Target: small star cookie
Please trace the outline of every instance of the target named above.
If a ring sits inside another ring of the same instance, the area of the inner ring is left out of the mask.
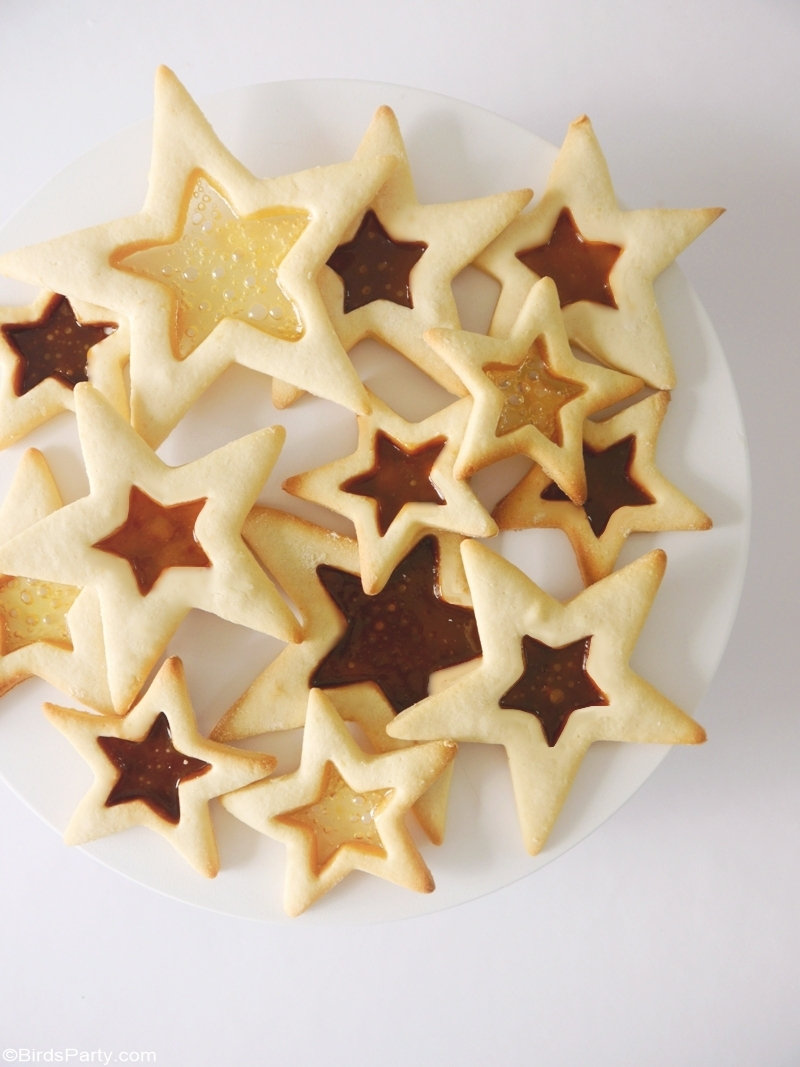
[[[67,844],[81,844],[139,825],[157,831],[203,875],[214,877],[220,865],[208,801],[266,777],[277,764],[274,756],[241,750],[207,740],[198,733],[180,659],[168,658],[139,702],[124,717],[97,715],[47,703],[44,708],[47,718],[62,732],[93,769],[95,781],[74,812],[64,835]]]
[[[721,209],[647,209],[628,211],[618,205],[606,162],[588,117],[583,116],[570,126],[541,198],[515,220],[477,259],[475,264],[501,283],[501,292],[492,323],[492,333],[502,336],[508,332],[530,288],[539,277],[550,276],[556,281],[569,340],[603,363],[639,377],[655,389],[670,389],[676,384],[672,360],[653,289],[653,280],[722,213]]]
[[[427,532],[447,531],[470,537],[489,537],[497,533],[497,526],[465,480],[456,477],[453,470],[471,405],[468,397],[455,402],[422,422],[410,423],[371,394],[369,415],[358,416],[358,447],[352,454],[305,473],[292,476],[282,486],[291,494],[324,506],[352,521],[356,529],[363,586],[366,593],[378,593],[398,563]]]
[[[320,286],[337,333],[348,352],[363,338],[375,337],[400,352],[449,391],[458,395],[464,392],[462,383],[424,342],[424,331],[434,326],[458,327],[460,323],[451,281],[519,214],[533,194],[527,188],[459,202],[421,204],[417,197],[410,163],[397,117],[389,107],[378,108],[354,158],[360,162],[391,156],[397,165],[330,258],[320,276]]]
[[[318,274],[352,222],[361,214],[393,166],[393,159],[373,157],[272,178],[257,179],[222,145],[205,117],[172,72],[162,66],[156,76],[152,161],[146,201],[140,213],[1,256],[0,268],[13,277],[75,295],[126,316],[130,326],[131,417],[136,430],[153,446],[159,444],[202,392],[234,361],[356,410],[366,410],[363,387],[331,325],[315,281]]]
[[[670,400],[670,393],[658,392],[603,421],[585,423],[583,446],[589,491],[581,506],[571,503],[541,468],[533,468],[495,508],[494,514],[501,529],[561,528],[570,540],[584,581],[588,584],[611,573],[627,537],[634,532],[707,530],[712,526],[711,519],[660,472],[654,459],[659,432]]]
[[[106,674],[99,606],[93,592],[72,586],[36,580],[22,576],[1,575],[0,580],[0,696],[28,677],[38,677],[90,707],[110,713],[112,709]],[[44,455],[32,448],[23,454],[0,512],[0,546],[62,507],[62,499]]]
[[[467,477],[490,464],[516,454],[525,455],[541,466],[573,502],[581,502],[586,491],[581,444],[584,419],[632,395],[642,387],[641,379],[577,359],[570,348],[559,305],[555,282],[545,277],[532,286],[507,336],[500,337],[438,328],[428,331],[425,338],[465,383],[474,400],[455,468],[456,476]]]
[[[288,641],[298,637],[297,621],[241,539],[242,526],[277,458],[285,435],[281,427],[263,429],[180,467],[168,467],[87,382],[75,387],[76,417],[90,488],[89,495],[56,510],[0,548],[0,571],[93,590],[99,598],[113,706],[120,712],[128,708],[177,627],[193,607]]]
[[[543,847],[589,746],[597,740],[652,744],[699,743],[706,737],[702,728],[632,670],[628,661],[661,581],[667,556],[658,549],[585,589],[566,604],[554,599],[505,559],[478,543],[467,541],[462,548],[484,654],[479,666],[442,692],[429,697],[398,715],[386,728],[390,735],[409,740],[447,739],[505,746],[525,848],[534,855]]]
[[[291,917],[301,913],[351,873],[358,870],[419,892],[431,892],[434,881],[404,822],[405,814],[449,764],[456,752],[453,742],[439,741],[379,754],[364,753],[353,739],[328,697],[316,690],[309,697],[300,766],[295,772],[249,786],[222,798],[223,807],[252,828],[284,843],[288,851],[283,906]]]
[[[5,448],[63,411],[74,410],[73,389],[81,381],[90,381],[123,417],[129,417],[125,372],[128,361],[129,344],[127,327],[106,310],[45,290],[27,307],[0,307],[0,448]]]

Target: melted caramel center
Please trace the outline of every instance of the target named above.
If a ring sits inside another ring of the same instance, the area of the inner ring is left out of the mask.
[[[128,515],[124,524],[107,537],[92,546],[129,561],[141,595],[147,596],[164,570],[173,567],[211,567],[210,561],[195,535],[195,524],[199,514],[206,502],[206,498],[166,506],[154,500],[135,485],[130,490]]]
[[[339,246],[328,260],[328,264],[341,278],[344,284],[343,309],[345,314],[377,300],[386,300],[407,308],[414,308],[410,273],[428,247],[424,242],[407,242],[394,240],[384,228],[374,211],[369,210],[365,214],[355,235],[351,241]]]
[[[569,210],[565,207],[559,215],[549,240],[543,245],[518,252],[516,257],[539,277],[552,277],[557,287],[561,307],[584,300],[615,308],[617,304],[609,280],[611,270],[622,251],[622,247],[608,243],[586,240],[578,229]]]
[[[210,770],[211,764],[179,752],[173,745],[167,715],[161,711],[156,718],[146,736],[140,740],[129,740],[115,737],[97,736],[98,744],[118,772],[118,777],[105,802],[106,808],[136,800],[144,802],[158,815],[171,824],[177,824],[180,819],[180,806],[179,787],[181,783],[197,777]]]

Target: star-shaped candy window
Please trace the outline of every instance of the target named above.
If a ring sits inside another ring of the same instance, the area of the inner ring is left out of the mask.
[[[431,479],[431,470],[442,451],[445,441],[440,438],[418,448],[407,450],[385,433],[379,432],[375,439],[375,463],[372,469],[349,479],[341,487],[347,493],[369,497],[376,501],[378,525],[381,535],[385,535],[391,524],[405,505],[414,502],[422,502],[443,505],[444,500]]]
[[[561,308],[585,300],[613,308],[617,307],[609,278],[612,269],[622,251],[621,247],[611,243],[586,240],[577,227],[571,212],[565,208],[560,213],[550,237],[545,244],[517,252],[517,258],[539,277],[551,277],[556,282]]]
[[[584,637],[558,648],[553,648],[525,633],[522,638],[523,671],[519,678],[500,698],[498,703],[501,708],[511,708],[529,712],[540,721],[549,747],[556,744],[571,714],[579,708],[607,705],[608,701],[592,680],[586,669],[591,641],[591,636]]]
[[[37,321],[14,324],[3,324],[0,329],[7,342],[18,357],[18,365],[13,384],[16,396],[23,396],[48,378],[54,378],[70,388],[80,382],[88,380],[87,367],[88,352],[117,329],[116,323],[107,322],[83,324],[76,316],[68,299],[55,293]]]
[[[655,502],[653,496],[640,486],[632,475],[631,470],[635,457],[636,437],[631,433],[603,450],[595,450],[584,444],[584,460],[588,485],[587,497],[582,506],[595,537],[602,537],[614,512],[623,507],[641,507],[651,505]],[[552,501],[568,499],[553,482],[541,493],[542,499]]]
[[[170,242],[137,248],[123,247],[116,252],[111,263],[121,269],[142,275],[169,287],[175,302],[173,343],[176,357],[187,358],[224,318],[236,318],[274,337],[288,341],[298,340],[305,331],[297,310],[278,280],[278,267],[306,227],[309,217],[304,211],[276,208],[263,210],[247,217],[239,217],[226,199],[203,174],[191,177],[182,216],[182,232]]]
[[[527,356],[516,366],[498,363],[484,365],[483,371],[503,395],[503,405],[494,432],[499,437],[529,425],[534,427],[555,444],[561,444],[563,440],[560,412],[565,405],[586,391],[584,384],[554,374],[550,371],[545,341],[541,337],[536,339]]]
[[[313,839],[312,864],[315,874],[319,873],[342,846],[355,843],[360,848],[384,857],[386,853],[374,820],[390,794],[390,790],[382,789],[357,792],[349,785],[332,762],[328,762],[325,766],[319,797],[313,801],[276,817],[285,824],[306,827]]]
[[[37,581],[23,577],[0,576],[0,655],[5,656],[38,642],[45,642],[54,647],[72,650],[72,641],[66,617],[79,593],[77,588],[56,583]]]
[[[310,686],[324,689],[371,681],[382,690],[397,713],[427,696],[430,676],[438,670],[470,661],[482,653],[472,610],[443,600],[438,580],[439,562],[437,543],[435,537],[425,537],[395,569],[383,589],[375,595],[365,595],[359,576],[322,565],[317,572],[320,581],[346,620],[346,630],[340,639],[315,668],[310,679]]]
[[[206,502],[205,498],[167,506],[160,504],[134,484],[130,491],[128,515],[124,524],[110,535],[95,543],[93,547],[126,559],[130,565],[142,597],[150,592],[164,570],[173,567],[209,567],[211,562],[199,542],[195,532],[195,523]]]
[[[383,226],[374,210],[369,210],[365,214],[353,238],[338,247],[328,261],[328,265],[338,274],[344,283],[343,310],[345,314],[378,300],[386,300],[407,308],[414,308],[411,278],[413,269],[428,247],[424,241],[400,241],[393,239]]]
[[[212,765],[204,760],[186,755],[175,748],[167,716],[162,712],[157,715],[145,736],[136,740],[98,735],[97,742],[118,773],[118,777],[105,802],[107,808],[139,799],[146,804],[158,815],[174,825],[180,820],[180,785],[209,771]]]

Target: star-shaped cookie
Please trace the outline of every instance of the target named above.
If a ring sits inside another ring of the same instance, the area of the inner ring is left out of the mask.
[[[721,214],[721,209],[655,209],[625,210],[618,205],[607,164],[589,120],[585,115],[571,124],[541,197],[509,226],[477,259],[475,263],[502,284],[491,331],[501,336],[509,331],[532,284],[542,276],[554,277],[559,288],[565,325],[570,341],[603,363],[639,377],[658,390],[675,386],[674,368],[653,288],[654,279],[705,229]]]
[[[157,72],[152,158],[147,197],[140,213],[0,256],[0,269],[14,277],[77,296],[126,315],[130,326],[131,413],[134,426],[151,445],[158,445],[206,387],[234,361],[356,410],[366,410],[362,386],[327,316],[315,279],[353,220],[359,218],[393,166],[393,159],[373,157],[258,180],[224,147],[203,114],[172,72],[163,67]]]
[[[361,871],[419,892],[431,892],[434,881],[404,822],[404,816],[421,795],[447,767],[455,754],[455,744],[445,741],[410,746],[382,754],[365,753],[354,740],[328,697],[316,690],[309,697],[300,766],[296,771],[228,794],[221,802],[229,812],[256,830],[285,843],[288,852],[283,904],[288,915],[297,916],[354,871]]]
[[[470,537],[491,537],[498,531],[495,523],[465,480],[455,477],[453,470],[471,405],[469,398],[459,400],[423,421],[414,423],[406,421],[376,396],[370,395],[370,414],[358,417],[358,445],[354,453],[308,472],[290,477],[282,485],[289,493],[324,506],[352,520],[356,530],[363,587],[367,593],[378,593],[395,567],[423,535],[431,531],[447,531]]]
[[[581,506],[569,502],[540,467],[532,469],[495,508],[494,514],[501,529],[560,528],[569,536],[584,581],[588,584],[608,574],[613,570],[626,539],[634,532],[706,530],[711,527],[711,519],[656,467],[656,448],[660,430],[670,399],[670,394],[662,390],[602,421],[587,421],[584,426],[584,451],[589,493]]]
[[[0,571],[94,590],[100,601],[112,703],[118,712],[128,708],[177,627],[193,607],[288,641],[298,638],[296,619],[242,540],[242,526],[275,462],[284,438],[282,427],[265,428],[180,467],[168,467],[87,382],[75,388],[76,416],[90,490],[88,495],[53,512],[0,548]],[[154,582],[146,560],[154,561],[159,574]]]
[[[21,576],[1,575],[0,580],[0,696],[28,677],[38,677],[94,709],[110,713],[112,709],[106,674],[99,606],[93,592],[68,585],[39,581]],[[0,511],[0,546],[62,506],[62,499],[46,460],[38,450],[31,449],[23,454]]]
[[[436,325],[458,327],[460,323],[451,281],[519,214],[532,195],[529,189],[509,191],[465,201],[423,204],[416,195],[412,169],[397,116],[388,106],[378,108],[354,158],[363,162],[390,156],[396,160],[395,168],[330,258],[320,276],[320,286],[337,333],[348,352],[363,338],[375,337],[394,348],[453,393],[464,394],[463,385],[424,343],[423,331]]]
[[[79,381],[90,381],[123,417],[129,418],[125,372],[128,361],[129,342],[127,327],[104,309],[45,290],[27,306],[0,307],[0,448],[7,447],[61,412],[74,410],[72,390]]]
[[[96,779],[74,812],[64,835],[68,844],[82,844],[134,826],[145,826],[163,835],[203,876],[214,877],[219,871],[219,857],[209,809],[210,800],[264,778],[275,768],[276,757],[214,743],[199,735],[181,661],[174,657],[165,661],[148,690],[125,717],[98,715],[45,703],[46,717],[64,734],[92,768]]]
[[[531,287],[508,334],[501,337],[437,328],[426,332],[428,342],[463,380],[474,400],[454,472],[463,479],[494,462],[520,453],[538,464],[574,502],[581,502],[586,491],[581,442],[585,418],[637,392],[642,386],[641,379],[576,358],[568,342],[554,281],[545,277]]]
[[[484,654],[479,666],[443,691],[400,713],[386,729],[392,736],[420,740],[448,737],[455,740],[503,745],[507,751],[517,810],[526,849],[534,855],[543,847],[589,746],[598,740],[653,744],[698,743],[706,738],[702,728],[630,668],[629,659],[661,581],[667,556],[657,549],[587,588],[565,604],[551,597],[506,560],[478,542],[463,543],[462,553],[472,595]]]

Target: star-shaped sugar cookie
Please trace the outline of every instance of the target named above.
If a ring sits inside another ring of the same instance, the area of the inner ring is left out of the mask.
[[[77,382],[89,380],[124,417],[129,418],[125,372],[128,361],[129,342],[127,326],[104,309],[45,290],[26,307],[0,307],[0,448],[7,447],[61,412],[75,410],[72,392]]]
[[[411,746],[381,754],[365,753],[354,740],[328,697],[316,690],[309,697],[300,766],[296,771],[228,794],[222,801],[224,808],[252,828],[284,843],[288,851],[283,904],[288,915],[297,916],[354,871],[361,871],[419,892],[431,892],[434,881],[403,820],[406,813],[449,764],[455,754],[455,745],[449,740]]]
[[[501,337],[435,328],[425,335],[430,344],[463,380],[474,400],[455,468],[456,476],[465,477],[494,462],[520,453],[540,465],[574,502],[581,502],[586,491],[582,452],[582,427],[587,417],[637,392],[642,386],[641,379],[577,359],[569,346],[554,282],[545,277],[531,287],[508,334]]]
[[[624,210],[618,204],[606,162],[588,117],[583,116],[570,126],[541,198],[519,217],[477,258],[476,264],[500,282],[501,292],[492,323],[492,332],[500,336],[508,332],[532,284],[542,276],[554,277],[558,286],[569,340],[603,363],[639,377],[656,389],[669,389],[675,385],[674,368],[653,288],[654,279],[705,229],[721,214],[721,209],[656,209]]]
[[[208,803],[214,798],[246,786],[268,775],[276,765],[275,757],[208,741],[198,732],[181,662],[174,657],[165,661],[148,690],[126,716],[97,715],[46,703],[46,717],[64,734],[92,768],[96,779],[74,812],[64,836],[68,844],[82,844],[134,826],[144,826],[159,833],[202,874],[213,878],[221,866]]]
[[[0,696],[28,677],[38,677],[94,709],[110,713],[112,709],[106,674],[99,606],[93,593],[73,586],[35,580],[27,577],[2,575],[0,579]],[[62,499],[45,458],[39,451],[32,449],[23,454],[0,511],[0,546],[62,506]]]
[[[465,397],[419,423],[408,422],[377,397],[370,394],[370,414],[358,417],[358,446],[352,454],[286,480],[283,487],[292,494],[324,506],[352,520],[356,530],[363,587],[367,593],[378,593],[395,567],[424,534],[433,531],[446,531],[470,537],[491,537],[498,531],[495,523],[465,480],[456,477],[453,470],[472,402]]]
[[[416,195],[412,169],[397,117],[388,106],[379,107],[354,157],[360,163],[391,156],[397,164],[331,257],[320,275],[320,285],[336,331],[348,352],[363,338],[375,337],[394,348],[453,393],[463,394],[463,385],[424,343],[423,331],[436,325],[458,327],[460,323],[451,281],[519,214],[532,195],[529,189],[509,191],[465,201],[422,205]]]
[[[698,743],[706,738],[702,728],[630,668],[629,660],[667,565],[665,554],[657,549],[587,588],[565,604],[552,598],[512,564],[478,542],[467,541],[462,548],[484,654],[477,668],[445,689],[403,712],[386,728],[391,735],[410,740],[442,739],[504,745],[508,757],[518,815],[526,849],[534,855],[543,847],[589,746],[598,740],[653,744]]]
[[[585,423],[583,447],[588,484],[588,498],[579,506],[571,503],[540,467],[532,469],[496,507],[494,514],[501,529],[560,528],[569,536],[584,581],[588,584],[610,573],[615,565],[626,539],[634,532],[707,530],[712,526],[711,519],[656,467],[656,448],[660,429],[670,401],[670,394],[662,390],[602,421]]]
[[[157,73],[152,158],[147,197],[140,213],[0,256],[0,268],[11,276],[79,297],[126,316],[130,326],[131,413],[135,428],[152,446],[158,445],[208,385],[234,361],[358,411],[366,409],[362,385],[331,325],[315,279],[354,219],[359,218],[394,164],[390,157],[372,157],[258,180],[224,147],[203,114],[173,73],[162,66]]]
[[[53,512],[0,548],[0,571],[93,590],[100,600],[112,703],[118,712],[128,708],[177,627],[191,609],[197,608],[288,641],[299,636],[295,618],[242,540],[242,526],[277,458],[285,435],[281,427],[265,428],[180,467],[168,467],[87,382],[75,388],[76,416],[90,490],[88,495]]]

